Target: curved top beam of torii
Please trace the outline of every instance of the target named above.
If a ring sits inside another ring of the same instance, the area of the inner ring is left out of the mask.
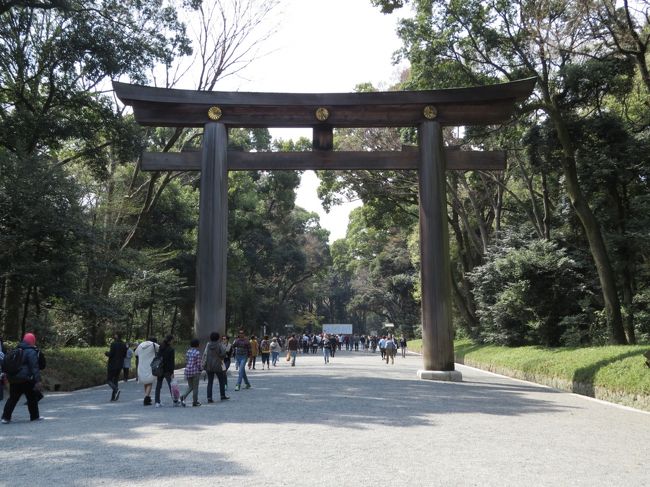
[[[123,83],[114,81],[113,86],[118,97],[125,105],[132,105],[136,121],[146,126],[202,127],[208,122],[217,120],[231,127],[312,127],[322,125],[333,127],[398,127],[415,126],[430,119],[450,126],[492,124],[507,121],[514,111],[516,102],[525,100],[532,92],[537,79],[529,78],[511,82],[486,86],[435,90],[319,94],[232,92],[215,92],[158,88]]]

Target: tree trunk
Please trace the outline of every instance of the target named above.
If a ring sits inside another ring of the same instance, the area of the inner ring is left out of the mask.
[[[26,295],[23,308],[23,314],[21,324],[21,332],[20,336],[23,337],[26,332],[26,323],[29,310],[29,306],[30,300],[31,295],[32,285],[28,285]]]
[[[1,336],[4,326],[4,313],[5,295],[6,289],[7,279],[1,279],[0,282],[0,334]]]
[[[546,172],[542,169],[542,183],[543,205],[544,210],[543,223],[543,230],[545,240],[550,240],[551,222],[551,206],[549,193],[548,188],[548,184]]]
[[[20,309],[20,304],[22,293],[22,287],[16,280],[9,277],[6,280],[6,287],[4,303],[5,314],[4,317],[4,328],[5,338],[10,339],[17,340],[19,339]]]
[[[626,203],[627,198],[624,184],[619,192],[617,181],[612,181],[608,186],[609,191],[616,205],[617,213],[617,228],[621,244],[621,247],[619,252],[622,263],[621,267],[622,287],[622,296],[624,308],[627,312],[624,318],[624,327],[628,344],[636,344],[636,340],[634,326],[634,311],[633,304],[634,286],[633,282],[634,270],[634,263],[632,257],[632,251],[628,244],[626,225],[627,214]]]
[[[614,274],[605,243],[601,231],[599,223],[595,217],[581,189],[578,178],[575,157],[575,153],[568,128],[557,110],[552,110],[550,114],[563,149],[562,166],[565,178],[565,185],[573,207],[583,227],[597,271],[601,285],[610,337],[610,341],[616,344],[627,344],[623,326],[621,310]]]
[[[173,337],[174,334],[177,320],[178,312],[178,306],[176,305],[175,304],[174,311],[171,326],[170,333]]]

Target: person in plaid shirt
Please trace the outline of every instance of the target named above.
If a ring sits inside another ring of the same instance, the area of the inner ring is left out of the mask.
[[[198,400],[198,393],[201,371],[201,355],[199,349],[199,339],[193,339],[190,344],[190,348],[186,351],[186,359],[185,376],[188,385],[186,390],[181,396],[181,406],[186,407],[185,400],[189,393],[193,392],[193,407],[201,406],[201,404]]]

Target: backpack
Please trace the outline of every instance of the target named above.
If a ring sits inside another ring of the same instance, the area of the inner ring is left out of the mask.
[[[270,344],[268,340],[263,340],[260,345],[261,349],[262,352],[266,353],[270,352]]]
[[[2,364],[2,369],[5,374],[10,378],[17,376],[23,364],[24,356],[24,350],[21,348],[16,348],[5,354]]]
[[[161,377],[164,375],[163,366],[163,359],[162,355],[158,354],[157,354],[151,362],[151,364],[152,374],[156,377]]]

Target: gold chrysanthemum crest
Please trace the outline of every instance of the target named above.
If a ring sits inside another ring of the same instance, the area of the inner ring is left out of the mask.
[[[220,107],[216,106],[213,106],[208,109],[208,117],[212,120],[219,120],[222,116],[222,111]]]
[[[326,121],[329,117],[330,114],[328,109],[323,107],[321,107],[316,110],[315,114],[316,118],[320,121]]]
[[[424,107],[423,112],[424,117],[430,120],[432,120],[436,118],[438,113],[437,114],[437,110],[434,106],[430,105],[428,105]]]

